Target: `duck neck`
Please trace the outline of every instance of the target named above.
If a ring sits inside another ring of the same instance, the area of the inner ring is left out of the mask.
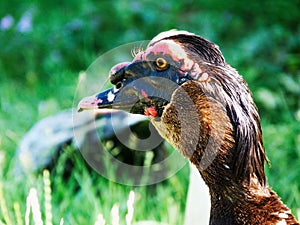
[[[206,184],[208,185],[211,198],[211,202],[210,225],[231,225],[254,224],[299,224],[292,215],[290,209],[285,205],[282,202],[276,193],[269,188],[267,184],[262,184],[253,173],[249,179],[240,180],[235,178],[234,173],[226,164],[220,163],[220,159],[216,158],[216,161],[204,170],[198,167],[200,173]]]
[[[270,190],[268,187],[259,185],[250,187],[242,184],[239,184],[233,181],[222,180],[227,183],[219,184],[209,184],[209,187],[211,199],[211,208],[210,225],[222,225],[254,224],[258,221],[253,220],[253,215],[258,214],[258,210],[263,210],[264,205],[260,203],[268,202],[271,196]]]
[[[275,224],[280,222],[287,217],[293,222],[296,220],[287,212],[288,208],[282,203],[278,197],[267,185],[265,180],[264,165],[266,158],[264,154],[259,119],[254,106],[250,114],[254,119],[237,120],[237,115],[243,118],[248,118],[250,115],[238,115],[244,111],[230,112],[229,106],[202,92],[198,84],[194,82],[188,82],[173,93],[170,104],[165,106],[162,116],[157,119],[153,119],[152,122],[162,136],[197,167],[203,179],[209,188],[211,197],[211,214],[210,225]],[[249,98],[252,96],[245,96]]]

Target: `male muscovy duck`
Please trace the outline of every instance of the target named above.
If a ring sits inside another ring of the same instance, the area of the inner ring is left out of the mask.
[[[192,33],[181,31],[172,30],[158,34],[150,43],[145,50],[137,53],[132,62],[119,63],[110,70],[109,78],[114,87],[95,95],[82,99],[77,110],[110,108],[119,109],[136,114],[142,114],[150,117],[152,122],[160,134],[196,166],[209,189],[211,200],[210,225],[269,224],[299,224],[291,213],[290,209],[284,205],[278,196],[267,184],[264,169],[264,163],[268,161],[263,146],[260,119],[250,91],[246,83],[234,68],[227,64],[218,46],[203,38]]]

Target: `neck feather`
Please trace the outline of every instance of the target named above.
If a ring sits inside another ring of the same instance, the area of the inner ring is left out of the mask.
[[[241,137],[237,137],[237,129],[232,120],[227,108],[213,97],[201,92],[201,88],[197,82],[190,82],[175,91],[171,99],[171,103],[166,106],[160,120],[152,121],[154,125],[160,133],[166,139],[194,164],[196,165],[202,177],[209,188],[211,197],[211,207],[212,205],[210,224],[216,225],[219,224],[225,225],[244,224],[275,224],[285,219],[286,224],[297,224],[295,219],[290,213],[289,209],[281,202],[279,198],[266,184],[263,169],[264,157],[257,165],[260,169],[260,173],[256,173],[253,168],[242,172],[240,177],[236,175],[236,160],[240,160],[244,162],[242,158],[236,158],[235,155],[240,155],[239,142]],[[254,152],[261,152],[263,149],[250,149]],[[253,161],[246,165],[251,165],[258,161]],[[256,142],[262,141],[260,137]],[[254,145],[263,147],[261,142],[259,145]],[[247,152],[243,155],[247,156]]]

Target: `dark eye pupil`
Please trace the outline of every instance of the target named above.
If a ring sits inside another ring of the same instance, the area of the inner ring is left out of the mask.
[[[159,60],[158,61],[158,66],[160,66],[164,65],[164,61],[161,59]]]
[[[156,65],[161,68],[165,67],[166,65],[166,61],[162,58],[158,58],[156,61]]]

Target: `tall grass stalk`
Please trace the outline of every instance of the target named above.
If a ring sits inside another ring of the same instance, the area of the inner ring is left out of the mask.
[[[5,220],[6,224],[7,225],[12,225],[12,223],[10,219],[7,207],[6,202],[4,197],[3,186],[2,182],[0,180],[0,208],[2,212],[4,220]]]
[[[117,203],[113,205],[111,212],[111,217],[112,225],[117,225],[121,224],[119,222],[119,203],[118,205]]]
[[[105,225],[106,223],[104,218],[102,214],[100,214],[102,213],[98,214],[97,219],[94,225]]]
[[[21,213],[20,206],[19,202],[15,202],[14,205],[15,218],[16,218],[17,225],[23,225],[22,217]]]
[[[25,220],[25,224],[28,225],[30,224],[30,213],[32,210],[33,220],[35,225],[43,225],[43,224],[40,207],[38,200],[37,194],[37,190],[35,188],[31,188],[27,197],[26,202],[26,209]]]
[[[50,175],[48,170],[44,170],[43,173],[44,190],[45,206],[45,224],[48,225],[52,225],[52,206],[51,202],[52,198],[51,193],[51,188]]]
[[[134,203],[135,195],[134,191],[130,191],[129,196],[127,203],[128,212],[127,213],[125,219],[126,217],[126,225],[131,225],[132,223],[133,216],[134,212]]]

